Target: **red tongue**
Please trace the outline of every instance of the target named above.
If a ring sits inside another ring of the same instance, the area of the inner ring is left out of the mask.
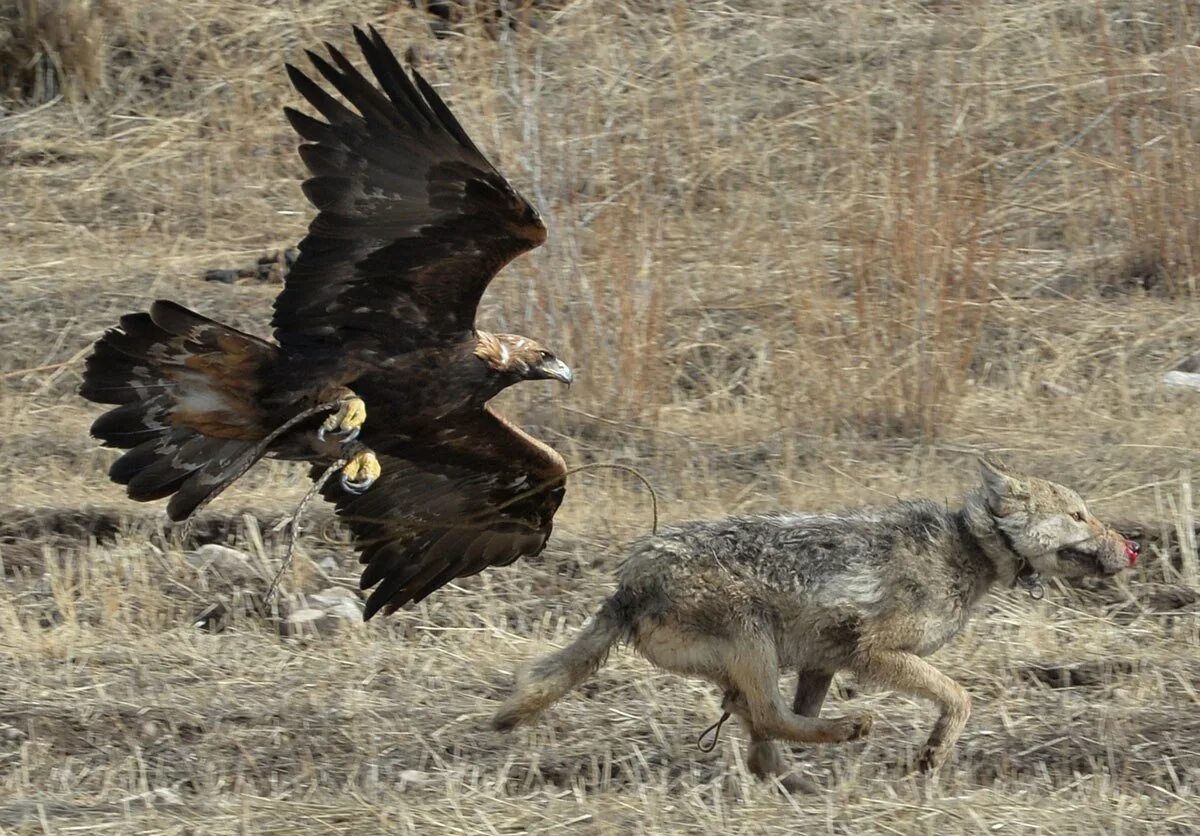
[[[1131,541],[1126,541],[1125,546],[1125,552],[1130,567],[1136,565],[1139,550],[1136,544]]]

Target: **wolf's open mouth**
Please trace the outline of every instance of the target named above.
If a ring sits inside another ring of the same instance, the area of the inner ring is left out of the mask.
[[[1104,572],[1104,569],[1097,555],[1079,550],[1074,548],[1064,548],[1058,550],[1058,557],[1086,565],[1090,570],[1095,571]]]
[[[1121,568],[1112,569],[1107,567],[1101,559],[1099,554],[1095,554],[1072,548],[1058,549],[1058,556],[1062,559],[1070,560],[1082,565],[1089,571],[1096,574],[1107,575],[1116,574]]]

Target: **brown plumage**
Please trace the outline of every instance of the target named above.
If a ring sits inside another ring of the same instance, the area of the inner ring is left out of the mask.
[[[318,211],[274,307],[274,344],[237,331],[166,301],[155,302],[148,313],[129,314],[99,340],[88,362],[81,394],[95,402],[119,405],[96,421],[91,431],[108,445],[128,449],[109,472],[137,500],[170,497],[170,518],[184,520],[264,455],[312,462],[317,473],[341,456],[370,456],[383,471],[364,493],[347,481],[328,483],[322,491],[353,531],[365,565],[362,588],[374,587],[365,616],[419,600],[451,580],[543,550],[563,494],[566,468],[559,454],[490,411],[486,402],[512,383],[534,379],[572,380],[570,370],[533,339],[475,329],[477,304],[493,276],[510,260],[544,242],[547,233],[538,214],[487,161],[437,94],[414,70],[410,79],[376,31],[354,29],[357,42],[379,86],[372,85],[337,49],[327,45],[330,59],[307,53],[318,74],[355,109],[348,108],[297,68],[288,65],[289,78],[322,119],[287,109],[287,117],[303,141],[299,152],[311,174],[303,190]],[[342,434],[327,438],[319,414],[272,440],[271,431],[317,404],[355,399],[365,402],[369,420],[324,426]]]

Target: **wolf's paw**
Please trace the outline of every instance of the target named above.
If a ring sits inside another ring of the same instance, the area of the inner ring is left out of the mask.
[[[776,742],[768,740],[757,740],[751,742],[747,752],[747,765],[751,773],[760,780],[770,782],[777,779],[783,790],[792,794],[813,794],[819,792],[820,788],[815,782],[796,771]]]
[[[845,729],[844,741],[853,741],[864,737],[868,735],[874,723],[873,715],[864,712],[860,714],[849,715],[841,721]]]
[[[947,759],[950,751],[945,747],[926,744],[922,749],[917,759],[915,766],[917,771],[923,774],[930,774],[937,771]]]
[[[491,727],[495,730],[501,732],[508,732],[532,719],[529,713],[519,705],[506,704],[494,715],[491,721]]]
[[[378,479],[382,471],[381,466],[374,452],[367,450],[362,450],[352,457],[341,470],[340,479],[342,488],[348,492],[355,494],[362,494]]]
[[[351,394],[341,400],[338,410],[327,417],[321,425],[317,432],[318,441],[324,442],[327,434],[337,435],[344,444],[356,439],[366,420],[366,409],[365,402],[357,396]]]

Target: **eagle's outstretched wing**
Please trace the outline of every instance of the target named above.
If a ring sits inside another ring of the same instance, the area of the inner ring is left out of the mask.
[[[547,232],[538,214],[482,155],[432,87],[414,71],[411,81],[375,29],[368,34],[355,27],[355,37],[382,90],[375,88],[336,48],[326,44],[332,63],[309,51],[313,66],[358,112],[350,110],[294,66],[286,67],[294,85],[326,122],[287,108],[289,121],[305,141],[299,152],[313,176],[304,183],[304,193],[319,211],[300,247],[300,255],[275,303],[274,336],[291,356],[333,347],[343,352],[391,354],[465,339],[473,328],[477,305],[491,278],[510,260],[544,242]]]
[[[360,584],[363,589],[373,588],[363,616],[369,618],[382,607],[388,614],[410,601],[419,601],[452,580],[541,552],[550,536],[553,516],[563,498],[566,467],[558,453],[486,409],[438,428],[419,441],[399,440],[376,442],[383,473],[364,495],[350,495],[329,484],[324,491],[352,532],[365,566]]]

